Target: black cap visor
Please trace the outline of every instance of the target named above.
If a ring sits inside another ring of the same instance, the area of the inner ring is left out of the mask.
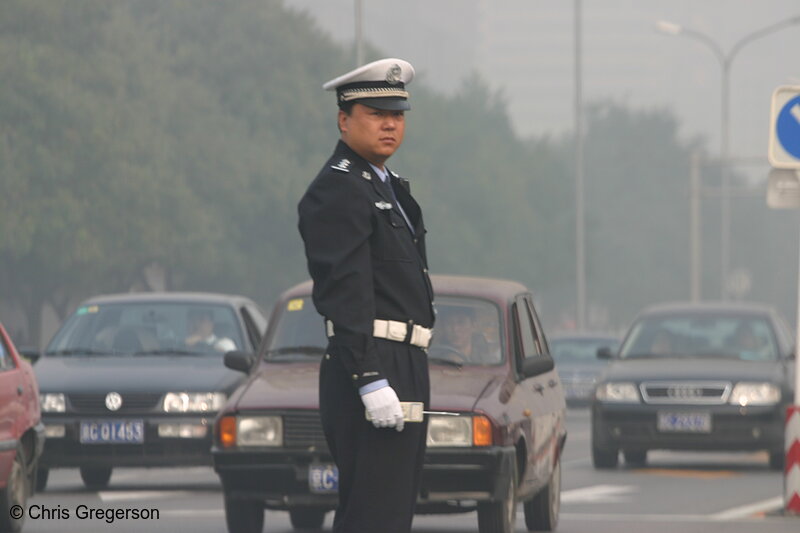
[[[411,108],[407,99],[387,97],[380,97],[376,98],[364,98],[352,100],[353,103],[358,103],[370,107],[383,110],[393,111],[410,110]]]

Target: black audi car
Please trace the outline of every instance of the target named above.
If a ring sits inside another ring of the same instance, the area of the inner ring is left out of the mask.
[[[173,293],[165,292],[99,296],[83,302],[61,327],[34,366],[40,390],[41,411],[47,438],[37,478],[37,489],[44,490],[50,468],[78,467],[86,487],[99,488],[107,485],[114,467],[211,465],[212,419],[244,376],[240,373],[226,369],[222,363],[224,352],[238,350],[255,351],[266,327],[265,315],[253,301],[240,296],[197,293]]]
[[[634,320],[617,353],[600,349],[597,357],[611,359],[611,363],[597,382],[592,405],[592,455],[595,468],[614,468],[621,450],[627,464],[644,465],[649,449],[688,450],[768,451],[770,468],[782,469],[784,454],[784,411],[793,399],[793,341],[785,324],[774,309],[762,305],[721,303],[687,304],[675,303],[655,306],[645,310]]]

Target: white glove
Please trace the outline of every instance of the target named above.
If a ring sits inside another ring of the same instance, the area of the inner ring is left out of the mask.
[[[361,398],[366,408],[368,415],[375,427],[394,427],[398,432],[403,430],[404,424],[403,412],[398,398],[394,390],[391,386],[387,386],[362,395]]]

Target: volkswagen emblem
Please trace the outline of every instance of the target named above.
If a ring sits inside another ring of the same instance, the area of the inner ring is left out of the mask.
[[[111,411],[116,411],[120,409],[122,405],[122,398],[120,394],[116,392],[111,392],[107,394],[105,400],[105,404],[107,408]]]

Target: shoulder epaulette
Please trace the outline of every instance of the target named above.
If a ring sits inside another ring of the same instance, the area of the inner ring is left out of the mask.
[[[340,172],[348,173],[350,169],[351,163],[350,159],[343,158],[337,163],[329,167]]]

